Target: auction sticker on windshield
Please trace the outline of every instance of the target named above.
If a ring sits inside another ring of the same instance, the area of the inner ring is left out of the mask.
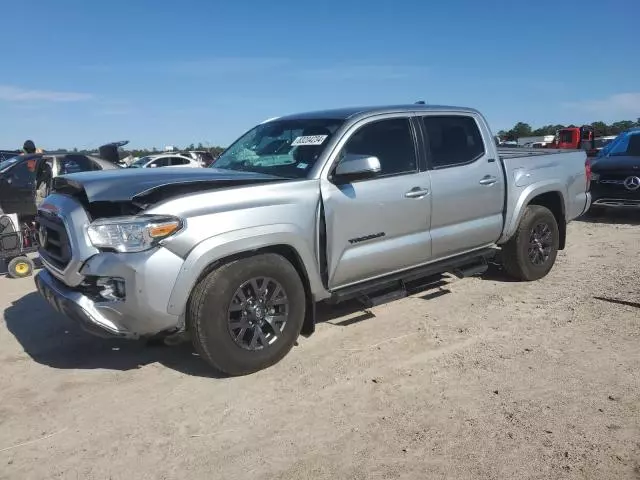
[[[314,135],[310,136],[299,136],[292,142],[291,146],[302,146],[321,145],[328,136],[329,135]]]

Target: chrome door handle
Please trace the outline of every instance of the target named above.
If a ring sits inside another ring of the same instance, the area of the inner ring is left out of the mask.
[[[429,189],[418,187],[414,187],[409,191],[405,193],[405,197],[408,198],[421,198],[429,194]]]
[[[487,186],[495,184],[497,181],[497,177],[488,175],[484,177],[478,182],[482,185],[486,185]]]

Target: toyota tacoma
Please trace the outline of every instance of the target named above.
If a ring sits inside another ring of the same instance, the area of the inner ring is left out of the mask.
[[[229,375],[243,375],[271,366],[288,354],[299,335],[314,331],[316,304],[357,298],[372,304],[383,298],[403,296],[411,283],[450,271],[463,276],[480,273],[499,250],[505,272],[519,281],[534,281],[546,276],[566,242],[566,224],[590,208],[589,168],[584,151],[530,149],[498,150],[487,122],[479,112],[470,108],[408,105],[330,110],[293,115],[267,120],[243,134],[208,169],[162,169],[85,172],[57,177],[37,214],[44,268],[36,277],[37,288],[53,307],[94,333],[133,339],[191,337],[198,354],[213,367]]]

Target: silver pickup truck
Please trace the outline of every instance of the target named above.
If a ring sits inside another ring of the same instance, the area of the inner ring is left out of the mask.
[[[584,151],[498,150],[483,115],[469,108],[407,105],[322,111],[272,119],[253,128],[237,140],[209,168],[87,172],[58,177],[38,213],[43,269],[36,277],[37,288],[50,304],[94,333],[128,338],[191,337],[199,354],[214,367],[230,375],[242,375],[268,367],[286,356],[299,335],[314,331],[316,304],[358,298],[373,304],[390,293],[400,296],[412,282],[450,271],[462,276],[480,273],[498,250],[506,272],[520,281],[542,279],[553,266],[558,251],[565,247],[567,223],[589,209],[589,168]]]

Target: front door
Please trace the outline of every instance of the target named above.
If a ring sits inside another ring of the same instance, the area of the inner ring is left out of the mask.
[[[3,192],[2,207],[5,213],[15,213],[21,215],[31,215],[35,214],[35,205],[33,195],[35,179],[35,160],[29,159],[22,159],[14,166],[3,173],[0,188]]]
[[[491,136],[487,131],[483,136],[479,121],[471,115],[435,115],[421,117],[428,148],[432,182],[432,210],[431,223],[432,253],[435,260],[485,246],[497,241],[502,232],[505,191],[504,180],[499,159],[490,154],[495,150],[484,142],[483,138],[490,140]]]
[[[409,118],[405,115],[392,115],[382,119],[366,120],[355,126],[346,134],[339,147],[332,170],[346,154],[374,156],[380,160],[381,172],[376,177],[343,184],[335,184],[325,177],[321,181],[321,187],[327,234],[327,272],[329,289],[333,290],[414,266],[429,261],[431,254],[429,227],[431,204],[429,171],[421,171],[416,146],[416,137]]]

